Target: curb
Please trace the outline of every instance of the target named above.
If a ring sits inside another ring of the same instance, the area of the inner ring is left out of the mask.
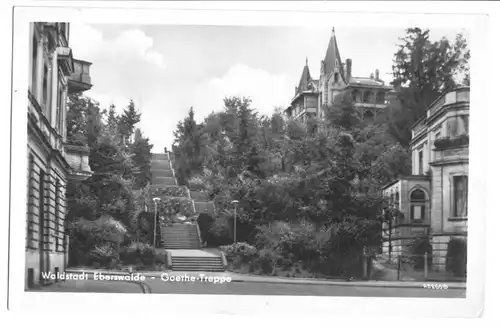
[[[316,280],[306,281],[302,280],[298,281],[288,280],[278,278],[274,279],[259,278],[257,279],[245,279],[240,277],[236,278],[231,278],[231,282],[242,283],[258,283],[277,284],[300,285],[338,286],[342,286],[380,288],[405,288],[424,289],[423,284],[447,285],[447,289],[434,289],[437,290],[466,290],[466,286],[461,286],[449,285],[451,282],[433,282],[429,281],[423,282],[418,282],[412,281],[412,285],[404,284],[394,284],[353,281],[352,282]],[[136,274],[140,274],[146,277],[158,277],[165,273],[171,274],[172,270],[168,272],[148,273],[133,272]],[[151,293],[151,289],[145,282],[131,281],[125,281],[145,285],[145,287],[141,285],[143,289],[144,293]],[[126,272],[104,272],[98,271],[102,274],[106,275],[130,275]],[[69,273],[93,273],[96,271],[78,270],[65,270]],[[429,290],[433,288],[425,288]]]
[[[263,283],[301,285],[317,285],[322,286],[357,287],[380,288],[403,288],[424,289],[423,285],[428,283],[423,281],[420,286],[416,285],[404,285],[372,284],[366,283],[366,284],[354,282],[341,282],[319,281],[306,282],[304,281],[297,282],[293,281],[261,280],[254,280],[232,279],[231,282],[246,283]],[[440,283],[440,285],[447,285],[447,288],[443,289],[434,289],[437,290],[466,290],[466,286],[450,286],[445,283]],[[431,289],[430,287],[425,289]]]

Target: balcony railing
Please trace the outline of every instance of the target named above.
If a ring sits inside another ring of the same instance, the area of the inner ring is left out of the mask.
[[[62,153],[64,152],[63,146],[63,142],[61,134],[52,126],[49,120],[45,115],[43,109],[38,102],[32,93],[28,90],[28,126],[39,132],[44,140],[49,144],[51,148],[58,151]]]
[[[86,179],[92,175],[91,169],[89,165],[89,155],[90,151],[87,146],[76,145],[66,144],[65,147],[65,158],[69,165],[71,166],[72,170],[69,175],[69,178],[75,180],[82,180]]]
[[[92,86],[91,81],[89,70],[90,70],[91,63],[85,61],[74,59],[74,71],[69,80],[69,92],[72,93],[81,92],[89,90]]]
[[[353,103],[356,107],[371,108],[378,108],[382,109],[387,107],[387,104],[381,103],[363,102],[357,101]]]
[[[435,161],[444,160],[465,160],[469,158],[469,147],[458,147],[460,148],[440,149],[434,150],[434,159]]]

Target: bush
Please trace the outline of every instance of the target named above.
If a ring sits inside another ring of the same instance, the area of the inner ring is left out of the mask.
[[[116,249],[113,245],[109,244],[105,244],[98,246],[96,246],[87,254],[88,264],[98,263],[100,267],[106,267],[111,268],[116,264],[119,259],[118,253]]]
[[[224,253],[228,261],[232,263],[235,267],[239,267],[243,264],[249,264],[254,262],[258,255],[258,250],[253,246],[246,243],[239,242],[234,244],[222,246],[220,248]]]
[[[452,274],[457,277],[466,277],[467,265],[467,243],[465,239],[459,238],[452,238],[448,244],[448,248],[446,262],[446,270]]]
[[[156,251],[152,245],[146,243],[140,242],[135,242],[127,247],[123,248],[120,254],[120,259],[123,263],[127,265],[138,264],[142,264],[148,266],[150,266],[158,262],[159,257],[156,253]]]
[[[123,243],[126,237],[127,231],[123,224],[108,215],[102,215],[99,219],[92,221],[80,218],[70,225],[70,241],[69,250],[70,256],[69,261],[70,265],[78,265],[87,264],[89,256],[98,259],[105,254],[104,249],[110,247],[117,249],[119,245]],[[106,247],[98,251],[95,247]]]
[[[159,197],[163,196],[172,197],[188,197],[187,187],[183,186],[168,186],[170,187],[160,188],[152,192],[152,197]]]
[[[411,241],[405,248],[403,255],[407,256],[409,262],[413,267],[414,269],[419,270],[424,270],[424,261],[425,253],[429,254],[427,258],[428,264],[428,269],[432,264],[432,246],[428,237],[422,237]]]

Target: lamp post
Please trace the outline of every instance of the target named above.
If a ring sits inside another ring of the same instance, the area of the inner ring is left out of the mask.
[[[156,248],[156,237],[157,221],[158,207],[158,203],[160,200],[160,198],[155,197],[153,199],[155,206],[154,223],[154,234],[153,238],[154,248]]]
[[[231,202],[234,206],[234,223],[233,227],[234,237],[234,243],[236,243],[236,232],[237,214],[237,206],[239,203],[239,201],[238,200],[234,200]]]

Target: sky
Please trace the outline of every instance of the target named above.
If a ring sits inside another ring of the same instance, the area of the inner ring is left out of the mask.
[[[163,152],[164,147],[170,149],[176,124],[185,117],[190,107],[194,108],[196,121],[201,122],[210,112],[222,110],[224,96],[245,96],[251,98],[253,106],[261,114],[272,114],[276,107],[286,107],[292,98],[307,58],[312,78],[319,79],[320,63],[324,58],[332,30],[323,28],[287,27],[137,25],[93,24],[72,23],[70,27],[70,44],[75,58],[93,62],[90,71],[93,87],[86,95],[98,101],[103,109],[113,103],[119,112],[133,99],[142,116],[138,126],[154,146],[152,152]],[[391,80],[392,58],[397,49],[398,38],[405,36],[404,28],[368,28],[336,27],[335,32],[342,61],[348,58],[352,59],[352,76],[366,77],[379,68],[381,78],[388,84]],[[436,40],[446,37],[452,39],[460,32],[468,38],[467,31],[456,29],[431,29],[430,38]]]

